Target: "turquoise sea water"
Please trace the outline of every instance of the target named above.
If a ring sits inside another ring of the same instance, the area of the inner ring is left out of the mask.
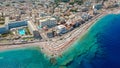
[[[102,18],[94,24],[84,36],[73,43],[71,47],[70,47],[59,57],[50,59],[50,58],[40,52],[40,48],[34,47],[24,48],[13,50],[11,50],[0,52],[0,68],[120,68],[120,53],[119,55],[120,47],[120,15],[111,14]]]

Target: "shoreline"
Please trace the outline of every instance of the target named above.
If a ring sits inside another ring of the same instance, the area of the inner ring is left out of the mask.
[[[60,42],[58,45],[54,45],[58,43],[54,42],[48,42],[50,41],[46,42],[39,42],[26,44],[18,45],[20,44],[16,45],[6,45],[0,46],[0,51],[4,52],[2,51],[6,50],[10,50],[18,48],[31,47],[39,47],[42,53],[43,53],[49,57],[58,57],[64,53],[68,48],[72,46],[73,43],[77,40],[82,38],[88,31],[97,21],[98,20],[102,17],[108,14],[112,14],[112,13],[117,14],[119,13],[114,12],[117,11],[118,10],[115,10],[116,11],[111,11],[110,13],[103,12],[105,13],[97,14],[99,15],[92,18],[94,19],[90,19],[92,20],[86,22],[86,23],[76,29],[80,29],[78,30],[73,33],[71,33],[70,37],[64,40],[60,41],[61,43],[62,41],[62,45]]]
[[[63,49],[67,49],[71,47],[73,43],[74,44],[77,40],[81,39],[79,40],[83,39],[82,38],[89,30],[96,22],[97,24],[96,20],[97,22],[97,18],[96,19],[91,21],[91,23],[90,21],[88,25],[88,23],[86,24],[82,27],[83,29],[79,34],[78,32],[78,35],[69,41],[68,40],[68,44],[67,42],[65,46],[68,45],[70,45]],[[104,16],[104,14],[99,16],[98,17],[100,18]],[[64,50],[63,52],[65,52]],[[84,28],[85,28],[86,29],[84,29]]]
[[[88,32],[90,28],[96,24],[97,22],[98,21],[103,17],[109,14],[120,14],[120,11],[119,11],[116,9],[108,13],[106,12],[103,13],[99,16],[93,20],[89,22],[90,21],[86,22],[90,24],[85,24],[84,27],[88,25],[89,26],[84,29],[82,29],[84,30],[80,32],[83,34],[78,34],[78,36],[76,36],[76,37],[73,41],[69,43],[69,47],[68,48],[72,45],[71,44],[75,43],[75,40],[76,42],[79,38],[81,40],[84,35]]]
[[[45,42],[38,42],[38,44],[36,43],[27,44],[19,45],[20,44],[16,45],[10,45],[0,46],[0,51],[9,50],[19,48],[31,47],[35,47],[33,46],[41,48],[41,51],[46,55],[50,57],[56,57],[60,56],[64,51],[65,53],[65,49],[69,48],[75,41],[83,36],[88,30],[91,26],[91,25],[95,25],[92,23],[97,23],[95,22],[96,20],[97,19],[101,17],[104,15],[100,15],[100,17],[98,15],[98,18],[94,19],[89,22],[89,21],[84,24],[80,27],[78,27],[79,29],[77,32],[76,30],[77,34],[76,36],[72,38],[73,37],[69,37],[66,42],[67,43],[60,44],[58,47],[52,48],[49,46],[45,46],[48,44]],[[75,35],[73,34],[72,34],[73,36]],[[38,45],[39,44],[41,45]],[[43,44],[45,45],[42,45]]]

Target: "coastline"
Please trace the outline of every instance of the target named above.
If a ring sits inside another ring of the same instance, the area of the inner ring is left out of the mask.
[[[101,17],[105,15],[103,13],[102,15],[100,14],[101,15],[95,18],[97,19],[94,19],[89,22],[89,21],[84,24],[80,27],[77,28],[80,29],[73,34],[72,35],[74,36],[69,38],[65,41],[66,43],[61,44],[57,47],[53,48],[45,46],[48,44],[45,42],[41,42],[28,44],[18,45],[10,45],[0,46],[0,49],[1,51],[14,49],[19,48],[34,47],[34,46],[37,47],[41,48],[41,51],[44,53],[46,53],[44,54],[50,57],[57,57],[61,55],[65,50],[66,52],[66,49],[70,47],[78,38],[81,38],[85,33],[86,35],[86,33],[91,26],[92,24],[93,26],[95,22],[96,24],[96,20]],[[74,35],[75,33],[76,35],[75,37]]]
[[[93,25],[94,26],[97,22],[98,21],[105,16],[109,14],[120,14],[120,11],[118,11],[119,8],[116,8],[115,10],[108,12],[106,11],[106,12],[104,12],[98,15],[94,18],[92,20],[88,21],[84,25],[82,25],[82,27],[78,30],[78,31],[76,31],[76,33],[74,33],[73,35],[78,33],[78,35],[71,39],[72,39],[65,43],[65,44],[63,44],[65,46],[61,47],[61,49],[59,49],[60,51],[58,51],[59,53],[58,55],[56,55],[56,57],[61,56],[63,52],[63,53],[68,50],[67,49],[69,49],[72,46],[72,44],[74,44],[75,42],[80,39],[81,40],[83,36],[89,31],[89,29],[91,29]],[[81,30],[79,31],[79,30]],[[59,48],[59,47],[58,48]],[[63,48],[63,49],[62,49]]]
[[[79,33],[78,34],[78,35],[68,42],[69,43],[65,44],[70,46],[66,47],[67,49],[71,47],[72,46],[74,45],[71,45],[77,42],[77,41],[82,39],[82,38],[89,30],[95,23],[97,23],[97,18],[95,19],[90,22],[88,23],[90,24],[86,23],[88,24],[84,24],[86,25],[82,27],[83,30]],[[106,16],[103,14],[97,17],[100,18],[98,20],[102,18],[100,17],[102,17]],[[64,52],[67,50],[63,49],[66,50]]]
[[[106,13],[106,12],[100,14],[100,16],[98,15],[99,16],[94,18],[96,19],[93,19],[87,22],[80,27],[77,28],[80,30],[75,29],[78,30],[73,33],[72,34],[70,37],[64,40],[61,41],[63,42],[57,45],[54,44],[57,42],[51,42],[53,43],[49,42],[52,43],[50,44],[47,42],[39,42],[26,44],[20,45],[4,45],[2,46],[1,44],[0,49],[2,51],[10,49],[10,50],[13,49],[27,47],[35,47],[33,46],[38,47],[39,47],[44,54],[50,57],[57,57],[61,55],[62,55],[62,53],[66,51],[69,47],[71,47],[74,42],[79,39],[83,39],[82,38],[88,31],[96,22],[96,20],[97,20],[102,17],[108,14],[113,14],[111,13],[117,14],[115,11],[118,11],[116,10],[114,11],[111,11],[110,13]],[[51,44],[55,45],[53,46],[51,46]]]

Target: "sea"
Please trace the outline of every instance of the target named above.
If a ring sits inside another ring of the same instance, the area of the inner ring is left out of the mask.
[[[49,57],[41,52],[41,48],[32,46],[34,47],[21,48],[9,50],[1,51],[0,54],[0,68],[120,68],[120,14],[109,14],[97,20],[95,24],[92,25],[89,29],[86,34],[77,40],[58,57],[54,58],[55,57]]]

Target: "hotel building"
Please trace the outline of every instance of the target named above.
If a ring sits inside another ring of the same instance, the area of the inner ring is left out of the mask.
[[[7,23],[7,22],[2,26],[0,26],[0,34],[3,34],[8,32],[13,28],[22,27],[23,26],[27,26],[27,21],[14,21],[16,22],[11,22]]]
[[[37,29],[35,25],[30,21],[28,21],[28,27],[31,34],[35,34],[32,32],[37,31]]]
[[[42,38],[37,28],[33,22],[29,21],[28,22],[28,27],[30,32],[34,37],[36,39],[42,39]]]
[[[39,23],[39,24],[41,27],[45,27],[48,26],[46,27],[51,28],[57,25],[56,19],[51,17],[48,17],[44,18],[40,18]]]
[[[17,22],[12,22],[8,23],[8,25],[9,29],[15,28],[23,26],[27,26],[27,21],[15,21]]]

